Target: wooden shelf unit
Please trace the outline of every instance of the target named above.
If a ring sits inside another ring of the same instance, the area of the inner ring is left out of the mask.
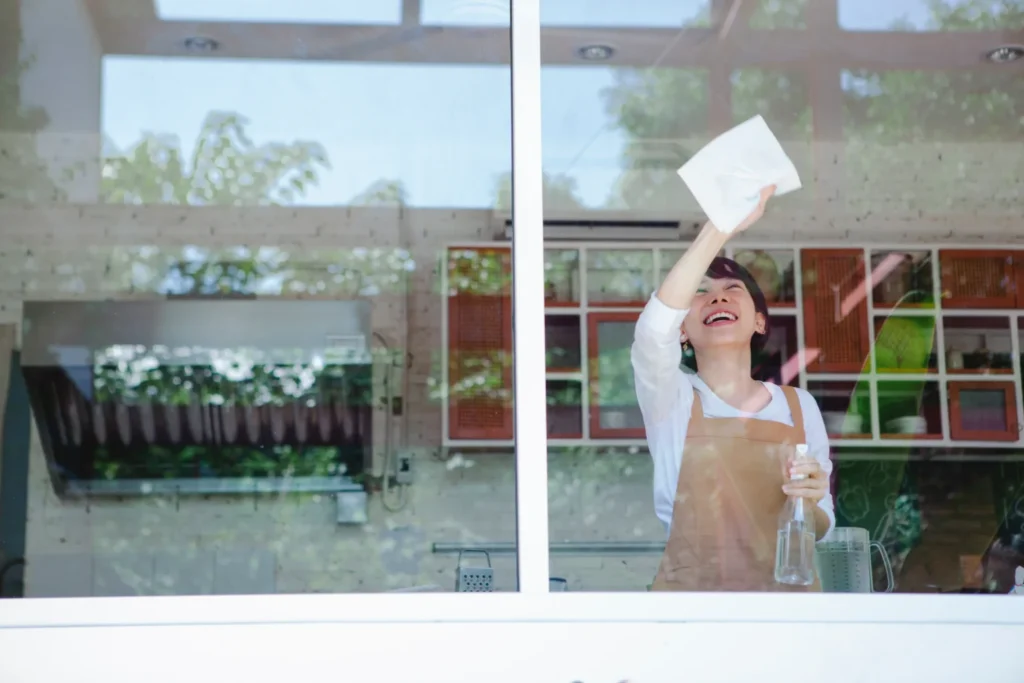
[[[782,346],[789,358],[800,352],[805,360],[788,382],[808,390],[817,397],[828,422],[839,425],[832,444],[866,447],[1022,447],[1021,331],[1024,317],[1024,249],[978,250],[929,246],[786,247],[775,244],[737,244],[724,253],[748,265],[767,294],[773,323],[793,321]],[[628,347],[632,324],[663,275],[688,245],[675,242],[627,243],[553,242],[546,244],[546,311],[549,323],[548,374],[551,445],[643,446],[643,431],[631,392]],[[447,321],[441,381],[449,388],[444,426],[444,446],[487,447],[511,446],[511,289],[493,291],[494,272],[486,271],[487,293],[475,293],[467,254],[478,253],[492,271],[497,257],[505,285],[511,281],[510,247],[502,242],[451,246],[443,273]],[[469,358],[482,373],[482,356],[489,353],[504,360],[488,364],[482,386],[494,388],[487,396],[466,393]],[[837,420],[837,394],[817,395],[818,386],[847,387],[847,403],[855,399],[864,407],[852,418]],[[977,337],[977,349],[950,348]],[[998,411],[998,420],[981,417]],[[460,279],[461,287],[452,287],[452,278]]]

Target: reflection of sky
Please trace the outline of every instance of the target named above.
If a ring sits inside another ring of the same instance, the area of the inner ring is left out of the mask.
[[[108,57],[104,63],[103,130],[121,148],[135,142],[143,131],[169,133],[179,137],[188,155],[205,115],[212,110],[236,111],[250,118],[249,132],[257,142],[311,140],[324,144],[333,166],[301,203],[318,205],[343,204],[381,178],[398,179],[406,185],[413,206],[488,206],[493,200],[496,177],[511,167],[509,70],[498,67],[396,65],[351,63],[240,61]],[[543,81],[544,163],[547,173],[568,173],[577,181],[579,194],[589,206],[603,205],[619,174],[619,158],[624,139],[605,114],[601,91],[613,83],[611,70],[594,67],[545,68]],[[167,19],[330,22],[397,21],[399,0],[195,0],[159,0],[159,11]],[[542,5],[546,24],[677,26],[705,9],[706,0],[637,0],[628,4],[606,0],[545,0]],[[924,0],[842,0],[839,13],[844,26],[851,29],[878,28],[906,16],[919,24],[927,15]],[[484,18],[505,12],[506,0],[423,0],[423,18],[446,23],[495,23]]]

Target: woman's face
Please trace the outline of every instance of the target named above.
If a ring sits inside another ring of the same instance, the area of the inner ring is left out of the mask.
[[[753,298],[741,280],[728,278],[714,279],[705,277],[697,291],[690,310],[683,322],[681,340],[690,342],[695,350],[734,347],[742,349],[749,348],[752,335],[765,332],[765,317],[756,311]]]

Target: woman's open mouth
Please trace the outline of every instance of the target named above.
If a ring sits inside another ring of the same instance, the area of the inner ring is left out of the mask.
[[[713,312],[704,318],[703,323],[706,326],[715,327],[728,325],[737,322],[737,316],[729,311],[720,310]]]

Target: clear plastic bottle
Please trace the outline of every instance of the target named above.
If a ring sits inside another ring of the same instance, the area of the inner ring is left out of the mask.
[[[811,585],[815,578],[815,569],[814,558],[816,536],[813,510],[805,499],[789,496],[779,517],[775,571],[774,576],[778,583],[790,585]],[[799,443],[796,447],[796,462],[808,458],[808,445]],[[792,480],[804,479],[804,475],[795,475]]]

